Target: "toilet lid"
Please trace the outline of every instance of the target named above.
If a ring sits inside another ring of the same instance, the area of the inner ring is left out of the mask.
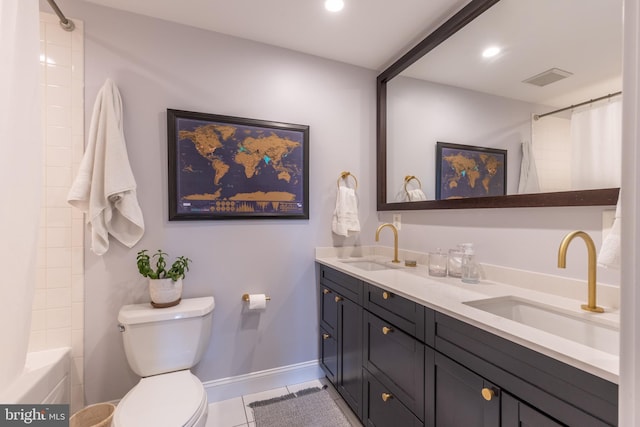
[[[136,427],[145,426],[164,427],[191,426],[200,416],[202,412],[206,410],[207,398],[203,385],[189,370],[185,370],[143,378],[119,403],[114,415],[114,425],[120,427]]]

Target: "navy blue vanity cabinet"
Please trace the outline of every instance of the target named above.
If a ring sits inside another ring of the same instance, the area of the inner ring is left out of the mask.
[[[320,335],[320,364],[327,377],[334,385],[345,401],[360,419],[362,416],[362,334],[363,310],[361,305],[362,293],[362,282],[352,277],[324,266],[320,267]]]
[[[534,409],[507,393],[503,393],[501,402],[502,404],[502,425],[508,426],[527,427],[560,427],[564,426],[546,415]]]
[[[430,419],[434,420],[432,425],[454,427],[495,427],[500,426],[501,391],[495,384],[491,383],[440,353],[434,352],[434,400]]]
[[[423,306],[387,290],[365,283],[364,310],[364,361],[365,389],[363,390],[364,406],[363,419],[367,425],[380,427],[394,425],[420,426],[432,424],[425,422],[425,404],[429,403],[425,396],[425,359],[431,360],[433,350],[424,344],[425,332],[425,311],[431,311]]]
[[[615,384],[471,325],[440,313],[436,313],[436,332],[435,341],[436,357],[436,366],[445,357],[454,361],[478,377],[497,385],[499,389],[495,394],[502,406],[500,421],[492,425],[506,427],[528,425],[534,426],[559,425],[586,427],[617,426],[618,388]],[[442,392],[438,385],[439,378],[436,372],[436,420]],[[466,407],[475,398],[471,396],[458,403]],[[477,397],[485,386],[478,383],[474,388]],[[469,424],[457,424],[464,427]]]

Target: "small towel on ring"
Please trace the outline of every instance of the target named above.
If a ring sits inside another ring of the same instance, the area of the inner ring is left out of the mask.
[[[349,233],[360,232],[360,225],[358,217],[358,211],[356,194],[354,189],[339,185],[337,195],[336,206],[334,212],[332,222],[332,229],[335,234],[345,236],[349,236]]]
[[[621,244],[621,198],[619,193],[615,214],[614,222],[610,231],[604,239],[598,255],[598,265],[607,268],[619,270],[620,268]]]
[[[420,201],[427,200],[426,196],[422,189],[418,188],[410,190],[407,191],[408,195],[408,201]]]
[[[123,116],[121,95],[112,79],[107,79],[97,95],[92,116],[87,146],[76,177],[69,191],[67,198],[68,203],[87,214],[87,221],[91,229],[91,250],[98,255],[103,255],[109,248],[109,234],[128,247],[135,245],[144,234],[144,220],[136,197],[136,184],[129,162],[123,128]]]

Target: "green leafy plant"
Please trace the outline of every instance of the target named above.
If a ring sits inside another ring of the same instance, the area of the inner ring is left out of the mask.
[[[168,270],[166,269],[167,265],[166,257],[168,257],[168,254],[159,249],[153,255],[149,255],[147,249],[137,252],[137,266],[140,273],[143,277],[147,277],[151,279],[161,279],[170,278],[174,281],[185,277],[186,272],[189,271],[189,264],[192,260],[184,256],[180,256],[176,259]]]

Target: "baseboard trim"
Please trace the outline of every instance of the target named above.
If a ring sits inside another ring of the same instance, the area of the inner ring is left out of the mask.
[[[272,389],[322,378],[324,374],[319,365],[318,359],[310,361],[242,375],[215,380],[203,382],[209,402],[215,402]]]

